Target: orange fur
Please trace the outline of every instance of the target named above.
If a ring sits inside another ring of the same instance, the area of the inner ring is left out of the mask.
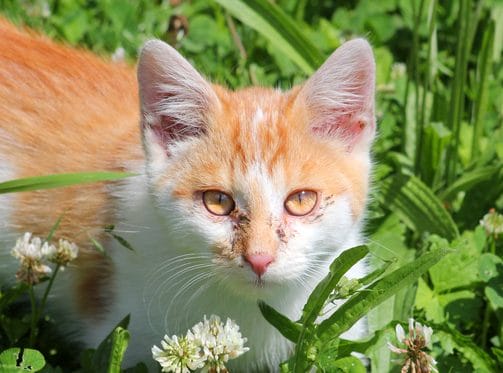
[[[14,168],[18,177],[69,172],[104,170],[124,170],[133,162],[143,160],[140,140],[138,90],[134,68],[102,60],[90,53],[57,44],[42,36],[19,30],[5,21],[0,21],[0,114],[2,127],[0,131],[0,151]],[[351,156],[343,143],[313,135],[309,127],[310,115],[297,86],[285,94],[273,89],[251,88],[233,92],[219,86],[212,86],[222,106],[212,109],[207,135],[202,138],[196,151],[188,153],[165,173],[158,186],[170,180],[171,175],[182,175],[172,194],[178,198],[192,199],[195,191],[215,188],[232,191],[240,175],[257,161],[264,162],[271,176],[278,168],[282,170],[291,191],[298,189],[321,189],[327,199],[345,193],[351,194],[352,213],[357,220],[363,212],[367,193],[368,165]],[[97,184],[19,194],[16,198],[12,222],[19,231],[27,230],[43,236],[60,215],[64,215],[58,235],[70,238],[85,249],[80,258],[77,292],[81,310],[92,315],[107,302],[107,280],[112,271],[109,262],[90,248],[88,236],[100,238],[104,226],[115,221],[114,198],[109,194],[105,183]],[[266,214],[266,199],[260,197],[261,190],[250,185],[251,195],[255,196],[248,207],[249,221],[239,225],[240,232],[232,243],[217,245],[221,255],[231,258],[239,254],[276,253],[283,235],[275,231]],[[254,127],[251,121],[259,107],[263,113],[262,124]]]
[[[42,36],[19,30],[4,20],[0,20],[0,119],[0,152],[15,169],[17,177],[84,171],[111,170],[123,170],[129,161],[142,158],[139,136],[138,118],[139,114],[136,76],[132,67],[107,62],[90,53],[57,44]],[[102,304],[106,298],[105,290],[102,295],[96,282],[104,284],[111,269],[104,258],[89,246],[89,236],[99,238],[104,226],[114,221],[113,199],[107,192],[105,183],[17,194],[11,224],[20,231],[29,231],[45,236],[59,216],[63,216],[57,235],[69,238],[77,243],[84,250],[79,259],[80,277],[77,287],[83,291],[81,308],[91,312]]]

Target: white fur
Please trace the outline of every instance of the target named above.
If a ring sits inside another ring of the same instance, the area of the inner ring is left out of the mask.
[[[146,154],[146,163],[127,166],[139,176],[128,179],[112,191],[117,211],[116,232],[130,242],[136,251],[126,250],[116,242],[111,243],[110,251],[115,270],[112,282],[115,292],[111,307],[99,321],[92,319],[82,320],[67,300],[71,295],[71,269],[65,273],[66,281],[59,281],[54,302],[68,325],[72,325],[89,346],[95,347],[124,315],[131,314],[131,340],[127,353],[127,362],[134,363],[141,360],[155,364],[149,356],[152,345],[158,344],[164,335],[180,334],[207,315],[215,314],[235,320],[248,340],[249,351],[235,363],[228,364],[232,371],[275,371],[281,361],[287,358],[292,346],[261,316],[256,299],[262,299],[292,319],[297,319],[308,296],[315,285],[327,272],[330,262],[345,249],[361,243],[360,229],[361,221],[353,219],[349,194],[334,196],[331,205],[327,205],[322,218],[310,222],[285,215],[284,201],[292,187],[285,178],[280,162],[271,172],[258,156],[243,170],[236,168],[232,192],[240,209],[245,210],[259,202],[275,226],[287,220],[288,240],[280,244],[275,260],[262,277],[263,286],[257,286],[257,277],[241,258],[226,260],[213,255],[214,244],[231,240],[233,236],[233,226],[229,219],[212,217],[200,201],[174,198],[170,195],[181,175],[168,172],[200,144],[197,138],[187,138],[168,144],[162,143],[153,129],[160,121],[161,116],[169,116],[188,131],[203,124],[208,108],[220,105],[210,85],[172,48],[159,41],[149,41],[142,52],[139,67],[140,94],[142,102],[143,141]],[[343,92],[346,80],[333,93],[322,79],[328,73],[329,82],[349,74],[348,66],[358,66],[353,61],[334,73],[334,62],[330,60],[306,85],[306,94],[314,103],[329,99],[332,106],[337,101],[343,109],[355,98]],[[240,117],[244,128],[257,129],[267,119],[279,114],[258,106],[252,118]],[[0,177],[11,177],[9,166],[2,162],[0,166]],[[351,276],[363,276],[365,266],[361,264],[352,270]],[[1,208],[0,217],[8,219],[8,209]],[[254,136],[259,150],[259,136]],[[313,95],[319,85],[319,93]]]
[[[13,196],[12,194],[0,194],[0,280],[9,282],[13,282],[16,265],[16,261],[10,254],[10,250],[14,245],[17,235],[11,219]],[[10,181],[16,178],[16,174],[13,165],[9,163],[0,150],[0,182]],[[7,278],[1,277],[7,275]],[[0,133],[0,139],[2,134]]]
[[[114,243],[112,249],[116,273],[117,292],[114,305],[101,324],[91,321],[88,329],[87,342],[94,346],[126,314],[131,313],[130,329],[132,337],[128,353],[128,362],[134,362],[145,357],[150,346],[159,342],[164,334],[183,333],[205,315],[216,314],[234,319],[241,327],[243,333],[248,339],[249,352],[239,359],[237,367],[248,366],[247,371],[252,371],[253,365],[266,363],[271,371],[285,358],[291,345],[263,319],[256,304],[257,299],[262,299],[293,319],[297,319],[311,289],[327,272],[331,259],[340,254],[342,247],[350,247],[360,243],[358,224],[350,220],[350,207],[347,198],[341,196],[327,211],[328,219],[315,225],[298,227],[301,234],[282,252],[264,275],[265,288],[258,288],[255,284],[255,277],[248,266],[218,267],[209,252],[209,243],[229,234],[230,225],[214,223],[203,218],[204,210],[194,213],[186,210],[176,201],[165,199],[162,212],[155,205],[157,199],[152,200],[147,192],[147,178],[143,175],[130,180],[126,185],[116,192],[123,202],[119,215],[123,221],[116,228],[136,248],[134,253]],[[282,203],[278,203],[280,193],[258,168],[253,168],[247,176],[251,179],[260,178],[264,191],[273,192],[267,195],[275,214],[282,214]],[[309,263],[316,257],[323,262]],[[256,365],[257,370],[263,369],[265,365]],[[363,275],[360,270],[353,275]]]

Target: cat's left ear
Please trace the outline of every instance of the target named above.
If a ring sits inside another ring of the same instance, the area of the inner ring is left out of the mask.
[[[149,40],[142,49],[138,64],[138,77],[141,106],[141,120],[144,146],[149,157],[168,155],[170,145],[205,133],[208,123],[208,116],[212,108],[216,107],[219,101],[210,83],[203,78],[190,63],[173,48],[160,40]]]
[[[324,138],[334,138],[343,143],[349,151],[368,151],[375,134],[374,94],[375,88],[375,64],[372,50],[368,42],[363,39],[355,39],[345,43],[334,52],[327,60],[311,77],[300,90],[297,101],[306,106],[310,127],[315,134]]]

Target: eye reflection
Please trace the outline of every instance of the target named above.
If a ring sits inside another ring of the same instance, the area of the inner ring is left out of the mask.
[[[286,199],[284,203],[284,207],[289,214],[295,216],[303,216],[308,214],[312,212],[317,202],[317,192],[310,190],[302,190],[291,193]]]

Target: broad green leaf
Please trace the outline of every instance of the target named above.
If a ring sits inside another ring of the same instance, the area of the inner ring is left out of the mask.
[[[501,291],[501,287],[503,284],[500,283],[498,287],[486,287],[484,292],[489,301],[491,305],[494,309],[503,309],[503,292]]]
[[[18,192],[46,189],[69,186],[79,184],[118,180],[128,177],[134,176],[134,174],[121,172],[83,172],[79,173],[58,174],[23,178],[0,183],[0,194]]]
[[[489,253],[484,253],[479,257],[478,262],[478,274],[481,279],[486,282],[498,276],[499,275],[503,275],[503,271],[497,269],[503,267],[503,259],[493,254]]]
[[[306,74],[310,74],[323,62],[324,58],[318,50],[309,40],[301,30],[300,24],[296,24],[291,17],[284,13],[282,9],[274,3],[267,0],[214,0],[225,8],[238,19],[261,34],[266,38],[277,48],[283,52],[285,56],[295,62]]]
[[[441,304],[437,293],[431,289],[429,287],[423,279],[419,279],[418,283],[418,287],[416,295],[415,305],[416,309],[424,310],[427,319],[432,321],[436,323],[440,323],[445,321],[444,313],[444,309]]]
[[[31,372],[36,372],[42,370],[46,363],[44,357],[39,351],[32,349],[27,349],[17,348],[11,348],[0,353],[0,372],[5,373],[18,373],[30,371]]]
[[[412,285],[420,276],[447,254],[448,250],[440,249],[423,255],[414,261],[398,269],[370,285],[363,291],[353,296],[340,307],[328,318],[319,324],[316,332],[320,339],[325,340],[329,338],[335,338],[346,331],[370,310],[382,302],[398,292],[402,288]]]
[[[331,365],[326,368],[328,368],[327,372],[355,373],[363,373],[367,372],[367,370],[361,361],[357,358],[353,356],[349,356],[335,361]]]
[[[490,166],[479,168],[473,170],[465,173],[458,179],[451,184],[447,189],[443,191],[440,195],[441,200],[449,200],[455,197],[461,191],[465,192],[475,187],[480,183],[490,180],[498,175],[498,173],[503,169],[503,165],[496,166]]]
[[[267,321],[272,325],[286,338],[293,342],[297,342],[301,331],[302,325],[294,322],[284,315],[277,311],[272,307],[268,305],[263,301],[259,300],[258,305],[262,314]]]
[[[434,331],[433,335],[437,338],[440,343],[445,350],[454,348],[462,353],[464,358],[469,360],[473,367],[475,372],[495,372],[497,371],[494,360],[469,337],[463,335],[455,329],[451,327],[446,323],[441,324],[430,325]]]
[[[381,202],[398,215],[408,226],[419,234],[427,232],[439,235],[451,240],[459,235],[458,230],[452,218],[442,205],[431,189],[414,176],[397,175],[381,183]]]
[[[469,231],[465,231],[462,236],[449,244],[445,239],[434,236],[430,236],[429,240],[432,242],[432,248],[451,247],[453,251],[431,268],[429,272],[432,284],[435,292],[440,293],[452,289],[463,287],[479,281],[478,273],[479,271],[479,257],[483,248],[478,246],[479,245],[473,232]]]

